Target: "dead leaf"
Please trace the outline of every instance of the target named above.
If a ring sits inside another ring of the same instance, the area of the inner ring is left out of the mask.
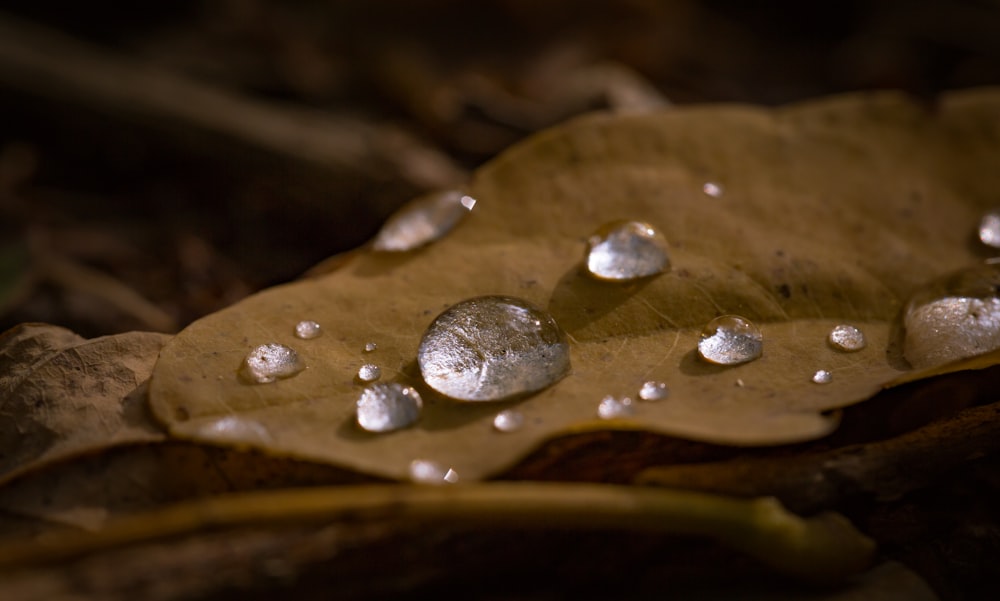
[[[150,417],[146,403],[147,381],[158,353],[170,336],[156,333],[134,332],[86,340],[63,328],[39,324],[22,324],[0,336],[0,484],[20,474],[51,462],[121,444],[164,439],[162,428]]]
[[[593,115],[540,134],[479,169],[469,192],[479,201],[468,220],[443,241],[404,256],[361,252],[333,275],[271,289],[191,325],[165,347],[153,375],[150,399],[155,412],[177,437],[246,445],[401,479],[414,458],[434,459],[472,480],[498,473],[554,435],[597,429],[637,429],[729,445],[769,445],[816,439],[836,428],[837,415],[824,412],[864,400],[908,370],[895,345],[897,317],[907,296],[926,280],[982,259],[970,240],[983,209],[993,205],[1000,178],[995,162],[1000,136],[1000,93],[983,90],[951,94],[932,112],[895,93],[849,95],[773,110],[739,106],[692,107],[638,116]],[[414,360],[421,334],[439,312],[458,301],[485,293],[518,296],[548,310],[570,336],[574,373],[551,388],[521,402],[461,404],[442,397],[422,385]],[[604,222],[625,218],[649,222],[663,231],[672,246],[672,272],[634,284],[619,285],[591,280],[580,269],[585,238]],[[354,404],[361,390],[353,375],[366,361],[380,364],[385,379],[417,386],[425,401],[424,416],[415,427],[379,437],[362,432],[354,425]],[[745,316],[760,325],[765,340],[763,358],[734,368],[700,362],[694,351],[702,325],[727,312]],[[271,341],[295,347],[309,367],[296,377],[266,385],[248,385],[236,377],[241,360],[253,346]],[[668,401],[640,403],[633,419],[597,421],[596,406],[604,395],[634,395],[645,380],[663,380],[672,390]],[[869,346],[857,353],[836,352],[825,343],[830,328],[845,321],[864,330]],[[515,405],[526,417],[526,427],[507,435],[491,430],[494,413]],[[293,338],[293,327],[301,318],[319,321],[326,333],[313,341]],[[245,426],[219,435],[218,419],[235,418]],[[832,372],[833,382],[822,386],[810,381],[818,368]],[[702,193],[706,181],[720,183],[725,193],[718,197]],[[379,343],[375,354],[361,353],[368,341]]]

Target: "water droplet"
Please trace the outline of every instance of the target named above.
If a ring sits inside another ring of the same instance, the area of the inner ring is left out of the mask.
[[[698,353],[705,360],[711,363],[726,365],[736,365],[754,360],[762,356],[763,346],[763,339],[760,330],[752,323],[745,318],[733,315],[726,315],[715,318],[706,325],[702,331],[700,340],[698,344]]]
[[[703,186],[703,193],[714,198],[718,198],[722,196],[724,192],[723,188],[720,184],[713,182],[706,182]]]
[[[865,348],[867,342],[863,332],[854,326],[841,324],[834,327],[829,334],[828,339],[829,344],[836,349],[847,352],[855,352]]]
[[[237,442],[266,442],[272,440],[269,432],[260,422],[236,416],[227,416],[202,425],[198,429],[198,435],[214,440],[225,440]]]
[[[421,196],[404,205],[389,218],[375,237],[373,245],[375,250],[393,252],[409,251],[439,239],[456,226],[471,210],[477,201],[458,190],[434,191]]]
[[[305,365],[295,350],[285,345],[274,343],[270,343],[257,346],[251,350],[245,358],[240,369],[240,374],[243,378],[252,383],[271,383],[279,379],[291,377],[305,369]]]
[[[425,382],[433,389],[451,398],[467,401],[488,401],[505,399],[538,391],[551,385],[568,374],[570,367],[569,346],[562,331],[551,316],[521,299],[503,296],[485,296],[463,301],[446,310],[435,319],[424,334],[418,350],[418,363]]]
[[[642,386],[639,392],[639,399],[646,401],[655,401],[665,399],[669,394],[669,390],[665,382],[647,381]]]
[[[628,397],[618,399],[610,395],[604,398],[600,403],[598,407],[598,416],[602,419],[608,420],[630,416],[634,414],[634,409],[632,399]]]
[[[409,474],[412,481],[423,484],[437,484],[456,483],[459,479],[458,473],[454,470],[450,468],[446,469],[437,462],[429,460],[418,459],[411,462],[409,468]]]
[[[659,274],[670,269],[670,262],[666,239],[649,224],[635,221],[617,221],[606,224],[597,230],[588,240],[588,251],[586,261],[588,272],[598,280],[627,281]]]
[[[1000,265],[980,265],[953,273],[929,283],[912,295],[905,308],[903,323],[904,329],[903,352],[906,359],[914,368],[923,369],[989,352],[1000,348]]]
[[[826,384],[830,383],[832,379],[832,375],[829,371],[820,369],[816,371],[812,377],[812,382],[819,384]]]
[[[992,247],[1000,248],[1000,210],[995,210],[985,214],[982,218],[979,228],[979,238],[985,244]]]
[[[524,415],[519,411],[511,409],[507,409],[498,413],[493,420],[493,426],[497,431],[507,433],[513,432],[519,430],[523,425],[525,421]]]
[[[305,320],[297,323],[295,327],[295,337],[302,339],[312,339],[318,337],[322,332],[320,324],[315,321]]]
[[[387,432],[406,427],[414,423],[419,418],[422,408],[422,400],[415,389],[395,383],[373,384],[364,390],[357,402],[357,423],[365,430],[372,432]]]
[[[378,349],[377,348],[377,343],[373,342],[368,342],[364,345],[363,350],[365,353],[369,353],[373,352]]]
[[[376,364],[367,363],[360,367],[357,374],[357,378],[363,382],[372,382],[379,379],[381,376],[381,369]]]

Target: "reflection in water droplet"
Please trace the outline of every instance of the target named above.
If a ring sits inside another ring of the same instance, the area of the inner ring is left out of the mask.
[[[816,371],[812,377],[812,382],[819,384],[825,384],[830,383],[832,379],[832,375],[828,370],[820,370]]]
[[[398,252],[409,251],[441,238],[458,224],[474,207],[476,200],[456,190],[435,191],[421,196],[406,204],[390,217],[375,237],[373,244],[375,250],[381,251]]]
[[[295,327],[295,337],[302,339],[312,339],[318,337],[322,332],[320,324],[315,321],[305,320],[297,323]]]
[[[363,382],[372,382],[379,379],[381,376],[381,369],[375,364],[368,363],[361,366],[358,371],[357,378]]]
[[[930,282],[911,297],[904,311],[904,329],[903,352],[906,359],[914,368],[924,369],[1000,349],[1000,265],[978,265]]]
[[[754,324],[742,317],[731,315],[726,315],[715,318],[704,327],[698,346],[698,352],[701,357],[708,362],[725,365],[736,365],[754,360],[762,356],[763,346],[763,340],[761,332]]]
[[[377,344],[374,342],[368,342],[363,346],[363,351],[367,353],[373,352],[378,349],[377,348]]]
[[[266,442],[272,440],[269,432],[260,422],[236,416],[226,416],[198,427],[198,435],[214,440],[224,440],[236,442]]]
[[[435,461],[420,459],[411,461],[409,468],[409,474],[412,481],[423,484],[437,484],[456,483],[459,478],[458,474],[452,469],[446,469],[441,465]]]
[[[834,327],[829,334],[828,339],[829,344],[836,349],[847,352],[855,352],[865,348],[867,343],[863,332],[854,326],[841,324]]]
[[[620,400],[610,395],[604,398],[600,403],[598,407],[598,416],[602,419],[608,420],[630,416],[634,414],[634,409],[632,399],[628,397],[624,397]]]
[[[588,249],[586,264],[589,273],[594,277],[601,280],[626,281],[655,275],[669,270],[670,264],[666,239],[649,224],[635,221],[617,221],[606,224],[597,230],[588,240]]]
[[[724,191],[723,187],[719,184],[714,182],[706,182],[703,186],[703,192],[707,195],[716,198],[722,197]]]
[[[524,415],[519,411],[511,409],[507,409],[498,413],[493,420],[493,426],[497,431],[507,433],[519,430],[523,425],[525,421]]]
[[[305,364],[299,357],[296,351],[285,345],[274,343],[270,343],[257,346],[251,350],[245,358],[240,369],[240,375],[247,381],[253,383],[272,383],[278,379],[291,377],[305,369]]]
[[[420,415],[422,408],[422,400],[415,389],[395,383],[387,384],[373,384],[364,390],[357,402],[357,423],[365,430],[372,432],[387,432],[406,427],[416,422]]]
[[[644,383],[639,392],[639,399],[646,401],[655,401],[665,399],[669,394],[669,390],[665,382],[648,381]]]
[[[985,244],[992,247],[1000,248],[1000,210],[995,210],[985,214],[982,218],[979,228],[979,238]]]
[[[569,347],[562,331],[551,316],[521,299],[503,296],[489,296],[474,298],[458,303],[438,316],[423,335],[418,351],[418,362],[423,378],[431,388],[451,398],[467,401],[493,401],[527,394],[546,388],[567,375],[570,368]]]

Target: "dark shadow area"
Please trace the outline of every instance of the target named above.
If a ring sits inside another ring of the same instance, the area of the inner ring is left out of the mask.
[[[547,309],[564,331],[572,336],[593,322],[612,312],[634,295],[638,293],[658,275],[635,281],[624,283],[601,281],[587,275],[584,265],[579,263],[566,272],[558,281],[550,298]]]

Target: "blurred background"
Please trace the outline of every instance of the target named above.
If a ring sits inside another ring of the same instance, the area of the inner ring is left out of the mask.
[[[141,328],[172,332],[263,287],[294,279],[322,259],[363,244],[392,210],[422,190],[461,185],[477,166],[534,132],[592,110],[646,111],[693,103],[741,102],[772,106],[840,92],[889,88],[907,91],[933,111],[936,98],[946,90],[1000,83],[1000,1],[942,0],[745,3],[734,0],[532,0],[372,0],[366,1],[188,0],[154,3],[53,0],[6,0],[0,17],[0,331],[22,321],[50,321],[90,337]]]

